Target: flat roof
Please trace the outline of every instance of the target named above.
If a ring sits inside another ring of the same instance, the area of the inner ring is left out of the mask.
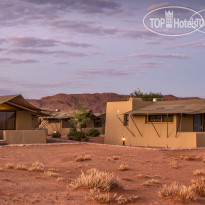
[[[200,114],[205,113],[205,99],[193,99],[191,100],[184,100],[170,101],[166,101],[154,102],[148,105],[146,105],[140,108],[126,112],[126,114],[137,115],[157,114]]]

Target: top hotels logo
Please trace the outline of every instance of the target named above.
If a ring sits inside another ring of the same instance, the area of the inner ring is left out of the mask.
[[[205,9],[198,12],[194,10],[189,8],[173,6],[168,6],[170,7],[162,7],[151,11],[147,14],[145,16],[143,20],[143,23],[146,28],[150,31],[157,34],[167,36],[182,36],[187,35],[193,33],[197,31],[203,33],[205,33]]]

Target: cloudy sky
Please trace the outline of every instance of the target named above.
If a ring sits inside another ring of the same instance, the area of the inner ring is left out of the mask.
[[[166,1],[156,0],[44,0],[0,0],[0,7],[0,95],[21,93],[27,98],[38,98],[59,93],[80,93],[113,92],[121,94],[129,94],[138,88],[145,92],[153,91],[180,96],[194,96],[205,97],[205,33],[196,32],[186,36],[176,37],[161,36],[151,32],[144,27],[143,18],[149,11],[162,6],[185,6],[198,11],[205,8],[204,0],[193,1],[189,0],[172,0]]]

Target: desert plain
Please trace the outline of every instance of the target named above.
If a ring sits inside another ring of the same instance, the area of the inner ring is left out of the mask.
[[[112,174],[117,177],[120,187],[114,187],[109,190],[110,204],[154,204],[152,205],[181,204],[175,199],[159,197],[159,192],[164,185],[169,185],[175,182],[186,186],[190,185],[192,180],[200,180],[204,173],[196,174],[196,170],[205,170],[205,148],[195,149],[175,150],[151,148],[116,146],[92,143],[79,143],[61,144],[57,144],[13,146],[0,146],[0,204],[3,205],[23,204],[27,205],[31,204],[42,205],[40,204],[85,205],[95,205],[103,202],[95,199],[89,188],[83,187],[75,188],[71,185],[82,173],[94,168],[102,172],[114,173]],[[195,201],[189,202],[186,204],[205,204],[205,198],[197,196]],[[32,163],[39,163],[41,170],[32,170]],[[87,157],[87,160],[76,160],[82,157]],[[125,169],[120,169],[123,165]]]

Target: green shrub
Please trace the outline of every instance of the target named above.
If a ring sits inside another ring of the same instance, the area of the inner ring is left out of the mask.
[[[86,136],[84,139],[84,141],[89,141],[89,138]]]
[[[56,133],[55,131],[52,135],[52,138],[60,138],[61,136],[61,134],[58,130]]]
[[[79,141],[81,141],[82,138],[85,138],[85,133],[83,132],[76,132],[74,136],[74,140]]]
[[[70,136],[74,136],[76,132],[77,131],[73,130],[69,132],[67,136],[69,137]]]
[[[100,135],[100,134],[99,130],[95,129],[91,129],[87,132],[87,136],[96,137]]]
[[[84,132],[75,131],[71,131],[68,135],[68,139],[77,141],[81,141],[83,137],[84,139],[86,137]]]
[[[102,134],[105,134],[105,128],[103,126],[102,130]]]

